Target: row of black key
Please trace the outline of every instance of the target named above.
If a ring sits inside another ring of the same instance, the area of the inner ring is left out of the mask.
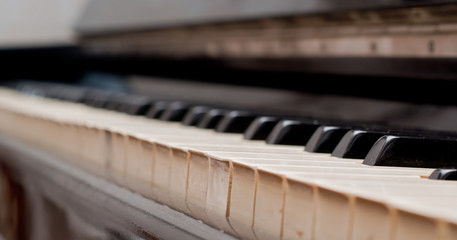
[[[89,89],[70,86],[34,84],[20,85],[20,91],[39,93],[47,97],[86,104],[90,106],[127,113],[133,115],[143,115],[149,118],[159,119],[165,121],[179,121],[185,125],[208,129],[213,129],[218,132],[243,133],[245,139],[254,140],[264,140],[269,144],[304,145],[307,152],[324,153],[330,153],[333,157],[346,158],[364,159],[363,163],[368,165],[385,166],[416,167],[439,168],[429,177],[437,179],[455,179],[457,163],[457,133],[410,130],[403,129],[394,131],[387,128],[358,126],[336,122],[279,116],[271,114],[267,115],[252,111],[231,109],[178,101],[158,100],[143,96],[100,90]]]

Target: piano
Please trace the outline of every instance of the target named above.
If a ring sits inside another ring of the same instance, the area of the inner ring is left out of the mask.
[[[1,48],[0,55],[2,64],[0,98],[0,239],[325,239],[393,239],[457,239],[457,147],[457,102],[454,96],[457,85],[457,31],[457,2],[440,0],[328,1],[189,0],[185,1],[98,0],[88,2],[74,26],[77,39],[72,43],[35,47]]]

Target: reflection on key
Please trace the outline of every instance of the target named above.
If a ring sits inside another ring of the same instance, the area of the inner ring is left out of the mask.
[[[156,101],[148,111],[146,114],[146,117],[150,118],[154,118],[156,119],[160,118],[163,113],[165,110],[168,104],[168,102],[166,101]]]
[[[326,153],[331,153],[334,149],[341,139],[349,129],[349,127],[337,126],[322,126],[316,129],[316,130],[309,140],[306,145],[305,150],[309,152]]]
[[[186,116],[185,114],[183,121],[182,119],[182,123],[183,125],[192,126],[196,126],[198,123],[204,116],[209,110],[209,107],[203,106],[193,106],[195,107],[191,107],[189,111],[187,111]]]
[[[252,122],[256,117],[256,115],[250,112],[244,111],[238,111],[234,110],[234,111],[227,112],[225,115],[215,128],[216,132],[238,133],[242,133],[246,131],[246,130]]]
[[[425,139],[421,137],[403,137],[390,135],[381,137],[375,144],[365,158],[363,163],[367,165],[384,166],[424,167],[433,168],[438,168],[455,167],[457,164],[457,141],[452,140],[432,139]]]
[[[296,145],[305,145],[319,125],[317,121],[316,122],[310,121],[288,120],[282,120],[276,124],[273,130],[265,141],[269,144],[273,144]]]
[[[126,103],[126,100],[124,99],[128,98],[128,95],[120,93],[114,93],[110,95],[105,106],[105,109],[117,111],[121,111],[119,110],[122,109],[122,105]]]
[[[364,130],[349,130],[343,137],[336,147],[332,153],[332,156],[342,158],[349,158],[364,159],[376,141],[385,134],[380,132],[372,132]]]
[[[107,107],[108,100],[110,97],[111,93],[107,91],[93,90],[92,91],[88,91],[88,92],[85,97],[84,102],[87,105],[99,108],[104,108],[106,105]]]
[[[276,117],[262,116],[261,117],[257,117],[250,125],[244,134],[244,138],[248,140],[265,140],[271,132],[276,124],[280,121],[280,119]]]
[[[184,117],[189,109],[189,105],[187,103],[183,102],[173,102],[169,104],[168,104],[164,110],[163,114],[160,116],[160,120],[167,121],[181,121]]]
[[[441,169],[436,169],[429,177],[430,179],[445,180],[457,180],[457,169],[453,168],[448,169],[444,168],[439,168]]]
[[[145,115],[152,105],[152,100],[146,97],[137,96],[128,103],[128,106],[125,112],[131,115]]]
[[[219,122],[223,117],[227,111],[228,110],[218,109],[211,109],[211,110],[207,112],[197,126],[199,128],[211,129],[216,127]]]

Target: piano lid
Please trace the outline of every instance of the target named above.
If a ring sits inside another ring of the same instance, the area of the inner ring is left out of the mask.
[[[347,0],[343,1],[333,0],[214,0],[154,0],[150,1],[138,0],[125,1],[121,0],[91,0],[76,25],[77,32],[84,35],[97,34],[103,34],[112,32],[146,30],[153,28],[165,28],[223,22],[229,22],[268,18],[315,14],[333,13],[347,11],[358,11],[368,9],[380,10],[378,9],[390,8],[428,6],[456,2],[448,0],[372,0],[368,1],[358,0]]]
[[[208,1],[200,0],[184,1],[178,0],[156,1],[146,1],[98,0],[89,2],[78,23],[75,27],[78,33],[80,45],[85,53],[99,56],[144,58],[166,60],[188,63],[203,60],[203,64],[218,65],[224,68],[260,71],[268,70],[272,71],[355,76],[369,76],[452,80],[457,79],[456,61],[457,51],[455,44],[457,40],[457,2],[432,0],[428,1],[401,1],[397,0],[383,1],[338,1],[334,0],[314,1],[285,0],[281,1],[229,0]]]

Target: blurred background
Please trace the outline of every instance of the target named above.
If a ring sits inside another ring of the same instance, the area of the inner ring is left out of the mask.
[[[225,105],[240,105],[244,107],[299,115],[355,121],[372,121],[402,126],[419,127],[436,130],[457,130],[453,124],[454,112],[446,107],[457,104],[454,92],[457,84],[457,49],[454,44],[457,39],[457,5],[450,1],[433,0],[415,1],[392,0],[388,1],[345,1],[343,5],[339,1],[295,0],[274,1],[250,0],[191,0],[187,1],[133,0],[94,0],[66,1],[48,0],[41,2],[21,0],[1,0],[0,14],[5,20],[0,22],[0,62],[3,67],[0,77],[4,84],[13,87],[25,82],[39,82],[64,84],[186,101],[199,101]],[[164,91],[168,88],[182,90]]]
[[[0,48],[10,48],[48,46],[75,44],[75,25],[83,10],[88,0],[63,1],[53,0],[38,1],[24,0],[2,0],[0,3],[0,14],[2,17],[2,21],[0,21]]]
[[[423,103],[449,104],[457,102],[450,91],[454,86],[456,77],[455,58],[457,51],[453,44],[456,37],[454,33],[456,8],[452,1],[429,0],[419,1],[392,0],[388,1],[345,1],[343,5],[337,1],[295,0],[275,1],[245,0],[219,0],[210,2],[203,0],[182,1],[136,0],[129,2],[120,0],[76,1],[47,0],[42,2],[1,0],[0,14],[4,20],[0,22],[0,60],[4,68],[0,78],[4,80],[21,78],[26,79],[65,81],[76,81],[88,73],[101,72],[126,76],[139,75],[240,85],[293,90],[319,94],[323,93]],[[428,92],[442,92],[440,99],[429,97]]]

